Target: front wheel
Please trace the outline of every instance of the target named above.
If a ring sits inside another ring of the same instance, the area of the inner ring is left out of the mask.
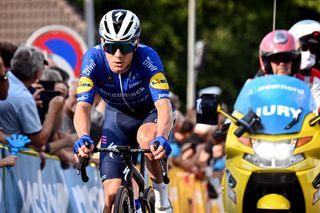
[[[142,211],[145,213],[154,213],[155,211],[155,196],[153,188],[149,186],[149,187],[144,190],[144,194],[142,204]]]
[[[114,212],[121,213],[134,213],[133,209],[131,207],[130,198],[128,189],[124,186],[120,186],[116,195],[115,201],[114,204]]]

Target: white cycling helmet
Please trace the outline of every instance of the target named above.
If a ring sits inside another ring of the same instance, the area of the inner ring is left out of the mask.
[[[296,39],[300,39],[300,38],[314,33],[315,32],[319,32],[320,34],[320,24],[318,21],[312,20],[302,20],[293,25],[289,30],[290,33],[295,36]]]
[[[139,38],[141,30],[140,26],[140,22],[138,18],[135,14],[128,10],[120,9],[115,9],[117,10],[112,10],[105,14],[102,18],[100,22],[99,29],[99,33],[102,38],[105,42],[135,42]]]

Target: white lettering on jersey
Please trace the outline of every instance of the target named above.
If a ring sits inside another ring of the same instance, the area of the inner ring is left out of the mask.
[[[139,95],[144,91],[145,91],[145,88],[144,87],[141,87],[137,88],[137,90],[130,93],[117,93],[107,92],[101,89],[100,88],[100,92],[101,92],[108,98],[123,98],[121,97],[128,98],[133,98]]]
[[[158,99],[165,98],[169,98],[169,94],[158,94]]]
[[[141,84],[142,80],[140,80],[138,81],[128,85],[129,89],[130,89],[140,84]]]
[[[88,95],[84,95],[79,97],[78,96],[77,101],[85,101],[89,99],[89,96]]]
[[[150,57],[147,57],[145,61],[143,63],[144,67],[145,66],[152,71],[154,71],[158,69],[157,66],[153,65],[152,61],[151,61]]]
[[[90,76],[90,75],[92,71],[95,67],[96,65],[92,59],[90,59],[90,63],[84,68],[82,72],[86,75],[89,76]]]
[[[256,114],[259,116],[263,115],[264,116],[271,116],[276,114],[276,115],[288,117],[297,118],[300,113],[301,113],[301,109],[295,109],[295,108],[282,105],[272,105],[268,106],[258,107],[256,110]]]

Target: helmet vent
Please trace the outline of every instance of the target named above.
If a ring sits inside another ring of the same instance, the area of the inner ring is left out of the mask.
[[[113,23],[115,32],[117,35],[118,33],[119,32],[122,25],[123,24],[118,22],[118,23],[113,22],[115,23]]]
[[[104,21],[105,28],[107,33],[110,34],[110,31],[107,24],[107,21]]]
[[[274,38],[273,37],[273,42],[277,44],[285,44],[288,40],[288,39],[287,35],[282,32],[276,32]]]
[[[133,23],[131,20],[130,22],[126,29],[124,33],[125,36],[129,31],[130,30]]]
[[[130,34],[129,36],[123,37],[122,40],[126,40],[130,39]]]

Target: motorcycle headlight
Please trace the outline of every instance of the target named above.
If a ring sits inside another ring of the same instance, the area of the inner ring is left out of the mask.
[[[254,151],[253,155],[249,154],[245,154],[244,159],[248,161],[253,164],[262,168],[285,168],[293,165],[304,160],[303,155],[299,154],[295,155],[293,154],[296,144],[296,139],[287,140],[279,141],[270,141],[251,139],[252,147]]]

